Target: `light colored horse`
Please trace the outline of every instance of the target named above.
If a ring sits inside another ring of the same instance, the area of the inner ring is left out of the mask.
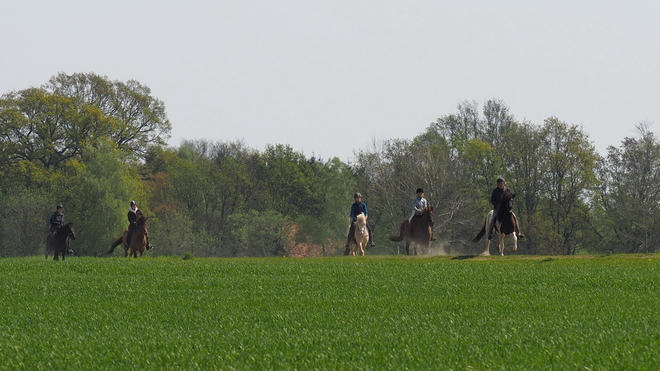
[[[517,238],[515,221],[512,210],[513,208],[513,200],[516,195],[508,191],[504,191],[501,202],[497,210],[491,210],[487,215],[485,219],[484,225],[479,233],[471,242],[477,242],[482,238],[486,231],[492,224],[495,217],[495,221],[493,230],[487,232],[492,233],[497,232],[498,238],[498,247],[500,256],[504,256],[504,238],[507,236],[511,236],[513,240],[513,244],[512,251],[517,251]],[[481,255],[486,256],[490,255],[490,251],[489,251],[491,240],[487,239],[485,251],[483,251]]]
[[[350,251],[350,255],[355,256],[358,252],[361,257],[365,255],[364,247],[368,246],[369,240],[370,235],[367,226],[367,217],[362,213],[356,216],[356,218],[353,238],[349,245]]]

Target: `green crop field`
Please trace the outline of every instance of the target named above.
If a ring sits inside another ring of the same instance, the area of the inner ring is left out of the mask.
[[[660,255],[620,255],[596,257],[420,257],[359,257],[304,259],[276,258],[257,259],[103,258],[73,258],[57,262],[40,257],[0,259],[0,368],[9,370],[186,369],[242,369],[419,370],[441,369],[468,370],[559,370],[660,370]]]

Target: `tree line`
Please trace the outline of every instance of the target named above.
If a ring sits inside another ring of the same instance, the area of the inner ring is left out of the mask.
[[[516,196],[515,210],[526,238],[519,243],[519,254],[642,253],[655,252],[660,233],[658,226],[660,197],[660,143],[646,122],[639,124],[636,138],[624,138],[619,147],[609,147],[605,156],[599,155],[583,129],[550,116],[542,125],[517,121],[500,99],[487,100],[480,109],[475,101],[459,102],[456,113],[441,116],[414,139],[373,142],[371,148],[357,151],[352,162],[307,157],[284,144],[275,144],[258,151],[239,141],[188,140],[175,147],[166,145],[171,128],[163,102],[152,96],[149,88],[136,81],[119,82],[92,73],[58,74],[41,87],[6,93],[0,99],[0,204],[7,216],[0,226],[0,256],[28,256],[43,252],[48,218],[58,203],[64,204],[66,219],[73,222],[79,237],[73,245],[78,254],[100,256],[127,226],[128,201],[135,200],[149,219],[150,240],[156,247],[153,254],[230,257],[239,256],[325,256],[339,254],[343,249],[352,194],[360,191],[368,207],[377,246],[371,253],[396,254],[397,246],[386,239],[410,213],[410,201],[419,186],[435,209],[435,250],[450,254],[476,254],[484,247],[469,242],[479,229],[490,206],[488,200],[497,177],[503,177]]]

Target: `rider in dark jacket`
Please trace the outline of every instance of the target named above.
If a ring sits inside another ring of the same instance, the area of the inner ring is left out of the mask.
[[[500,202],[502,198],[502,194],[507,190],[506,183],[503,178],[499,177],[497,180],[497,187],[493,189],[490,200],[490,202],[493,206],[494,214],[490,225],[488,229],[488,239],[491,240],[493,236],[492,231],[495,225],[495,213],[499,206]],[[518,239],[524,238],[524,235],[520,232],[517,218],[513,212],[512,213],[515,224],[515,232]]]
[[[64,224],[64,218],[63,207],[60,203],[60,205],[57,205],[56,211],[52,214],[49,221],[50,221],[50,232],[54,232],[55,231]]]
[[[51,216],[49,220],[50,224],[48,239],[52,237],[58,229],[66,223],[64,218],[63,207],[61,204],[58,204],[55,212]],[[68,248],[68,253],[72,255],[74,251],[70,248]]]
[[[138,209],[136,203],[133,199],[130,203],[129,210],[127,216],[129,222],[128,231],[126,243],[123,247],[128,250],[132,236],[137,227],[137,219],[143,215],[142,211]],[[154,247],[149,243],[149,239],[147,234],[147,251]]]

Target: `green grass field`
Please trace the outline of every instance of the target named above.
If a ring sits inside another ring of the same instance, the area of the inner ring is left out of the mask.
[[[480,258],[425,257],[419,258],[390,257],[295,259],[284,258],[216,259],[144,258],[139,260],[118,258],[69,258],[65,262],[45,261],[43,257],[0,259],[0,360],[0,369],[124,370],[129,369],[285,369],[380,370],[384,369],[569,370],[660,370],[660,256],[618,256],[567,258],[532,257]]]

